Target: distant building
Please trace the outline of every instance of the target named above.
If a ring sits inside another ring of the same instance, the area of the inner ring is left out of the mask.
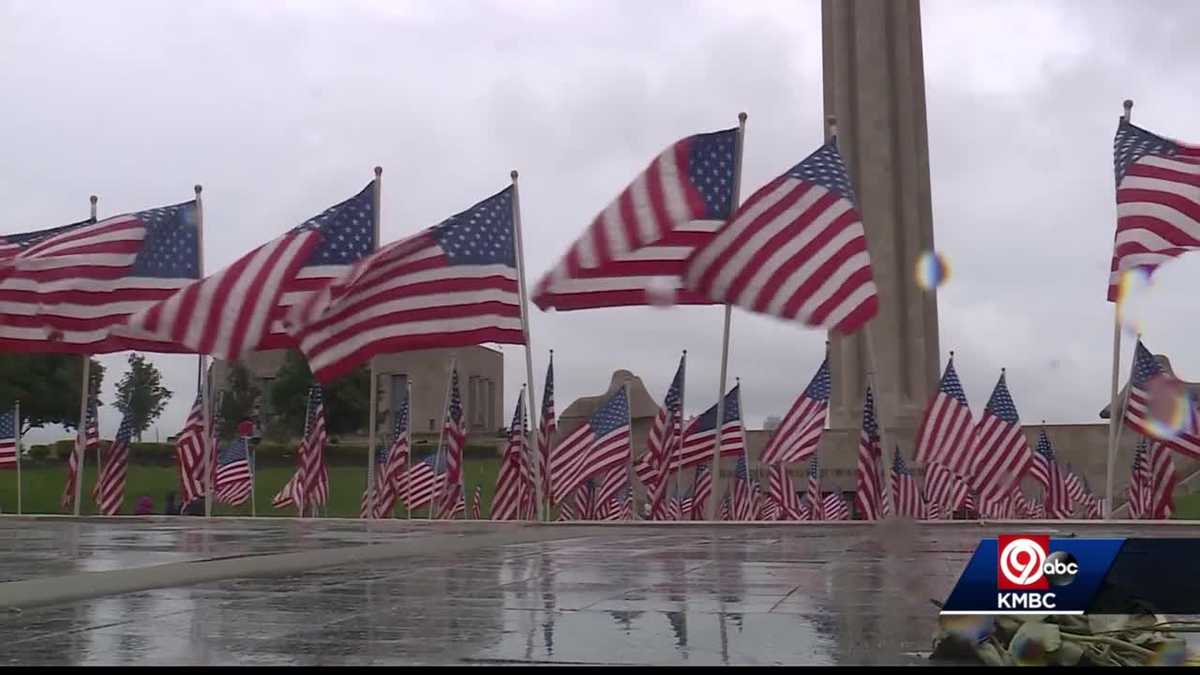
[[[772,431],[778,428],[782,420],[780,416],[768,416],[764,421],[764,430],[768,431]]]

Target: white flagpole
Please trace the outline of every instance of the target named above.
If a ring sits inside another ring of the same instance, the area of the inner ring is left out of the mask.
[[[203,469],[205,474],[203,478],[205,501],[205,518],[211,518],[213,497],[212,472],[212,440],[211,435],[212,423],[210,406],[211,402],[211,395],[208,378],[206,356],[201,353],[198,357],[198,380],[201,394],[202,408],[202,447],[204,456]],[[203,276],[203,219],[202,186],[198,184],[194,186],[198,240],[197,244],[201,262],[199,273]]]
[[[442,410],[442,424],[439,430],[439,437],[434,459],[433,472],[433,490],[428,515],[429,520],[434,519],[434,511],[440,491],[442,480],[439,476],[438,469],[442,454],[442,447],[444,439],[445,423],[450,400],[454,374],[456,369],[456,356],[451,356],[449,372],[448,371],[446,393]]]
[[[1117,400],[1119,393],[1120,356],[1121,340],[1120,311],[1120,297],[1114,303],[1113,350],[1111,374],[1111,389],[1109,442],[1107,456],[1105,506],[1103,515],[1106,520],[1111,519],[1114,503],[1114,472],[1121,421],[1117,414]],[[1130,122],[1133,101],[1127,98],[1123,103],[1124,112],[1121,119]]]
[[[712,465],[712,479],[713,497],[708,505],[707,520],[716,520],[717,510],[717,496],[721,494],[721,486],[720,458],[722,431],[724,420],[724,400],[727,381],[727,372],[732,306],[726,303],[724,310],[724,323],[717,409]],[[745,129],[747,114],[743,112],[738,114],[739,128],[736,140],[735,159],[737,164],[732,191],[732,202],[731,217],[740,205],[740,189]]]
[[[21,429],[20,404],[18,399],[14,406],[14,437],[16,457],[17,491],[17,514],[21,516],[23,511],[22,504],[22,489],[21,456],[22,449],[21,438],[22,434]]]
[[[668,461],[668,472],[673,472],[673,485],[672,494],[667,497],[673,500],[677,498],[679,493],[679,484],[681,469],[678,465],[680,459],[685,422],[684,418],[686,382],[686,363],[687,351],[685,348],[682,353],[681,381],[680,385],[678,419],[671,419],[672,424],[678,426],[678,434],[673,427],[670,433],[673,437],[674,447],[674,458]]]
[[[256,477],[256,449],[252,449],[248,439],[245,439],[246,447],[249,463],[250,461],[251,516],[256,518],[256,493],[255,489]]]
[[[519,287],[521,302],[521,319],[523,336],[525,341],[525,360],[526,364],[528,415],[533,429],[539,429],[539,419],[540,411],[536,407],[536,399],[534,390],[536,386],[533,374],[531,331],[530,327],[524,253],[518,182],[518,171],[514,169],[510,174],[512,185],[512,213],[516,246]],[[533,455],[539,460],[533,463],[533,474],[536,505],[536,520],[541,521],[543,517],[541,466],[540,441],[536,432],[532,440]]]
[[[747,481],[747,487],[753,501],[753,492],[751,483],[750,460],[748,448],[748,444],[745,433],[745,425],[743,420],[742,431],[743,456],[746,467]],[[740,388],[740,376],[735,379],[735,386],[738,392],[738,404],[739,412],[744,411],[744,407],[742,403],[742,394]],[[751,514],[748,520],[754,520],[754,514]],[[733,505],[731,495],[731,508]]]
[[[92,195],[89,197],[90,211],[90,219],[93,223],[97,221],[98,215],[98,195]],[[96,460],[97,468],[96,483],[99,481],[103,466],[101,449],[99,444],[96,449]],[[80,480],[82,480],[82,472],[83,466],[86,462],[86,448],[85,446],[80,467]]]
[[[90,378],[90,357],[86,354],[81,355],[82,364],[80,420],[77,432],[77,440],[75,450],[76,470],[73,513],[77,518],[80,514],[84,461],[86,457],[85,451],[87,415],[90,396],[89,382]]]
[[[632,429],[632,407],[629,392],[629,386],[628,381],[623,385],[626,400],[627,412],[627,418],[630,429],[630,436],[629,459],[627,471],[627,486],[631,503],[631,520],[637,520],[637,503],[632,491],[634,471],[633,464]],[[620,508],[623,512],[624,497],[623,493],[620,497]]]
[[[411,393],[411,377],[406,377],[406,404],[408,407],[408,419],[406,420],[405,431],[407,439],[407,451],[406,490],[405,494],[406,516],[408,520],[412,520],[411,493],[411,475],[413,450],[411,430],[413,423],[413,417]]]
[[[376,359],[373,355],[370,361],[368,453],[367,462],[367,486],[368,504],[367,519],[375,518],[376,492],[375,487],[375,467],[377,407],[377,381],[378,375],[377,370]],[[374,169],[373,204],[372,219],[374,231],[374,249],[378,250],[380,234],[381,182],[382,167],[376,165]]]

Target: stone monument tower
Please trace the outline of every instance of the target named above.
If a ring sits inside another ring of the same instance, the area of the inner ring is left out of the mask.
[[[938,383],[940,367],[936,295],[915,285],[914,266],[921,252],[934,250],[919,0],[822,0],[824,107],[826,114],[836,118],[839,147],[855,184],[879,295],[879,312],[872,322],[877,362],[875,375],[877,408],[889,434],[911,460],[912,440],[924,405]],[[866,379],[866,330],[849,337],[832,336],[830,360],[833,380],[831,423],[836,430],[859,426]]]

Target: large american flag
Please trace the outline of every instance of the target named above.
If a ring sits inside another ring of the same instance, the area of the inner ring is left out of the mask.
[[[712,462],[713,444],[717,437],[716,429],[717,407],[715,404],[702,414],[692,420],[684,427],[682,444],[678,452],[672,453],[670,470],[675,471],[704,462]],[[740,385],[737,385],[725,395],[720,438],[720,453],[722,457],[735,456],[743,452],[745,448],[745,437],[740,408]],[[650,459],[645,453],[635,467],[636,474],[643,484],[649,484],[652,470]]]
[[[8,468],[17,466],[17,432],[20,422],[16,417],[15,410],[0,412],[0,468]]]
[[[793,463],[802,462],[815,453],[826,423],[831,384],[829,365],[827,356],[805,390],[797,399],[775,432],[760,458],[762,464]]]
[[[834,138],[798,164],[750,196],[711,241],[697,250],[687,262],[687,285],[712,300],[847,334],[857,330],[877,313],[878,303],[866,238],[850,180]]]
[[[601,212],[578,240],[573,243],[562,260],[538,282],[532,299],[542,309],[570,310],[603,307],[656,304],[711,304],[709,299],[684,287],[683,275],[689,254],[709,241],[733,211],[738,129],[689,136],[668,147],[614,200]]]
[[[878,421],[876,417],[873,391],[868,386],[864,404],[856,471],[855,510],[861,520],[875,520],[882,517],[882,454]]]
[[[694,480],[690,513],[692,520],[704,520],[707,516],[707,502],[712,496],[713,486],[712,473],[709,464],[699,464],[696,469]]]
[[[550,469],[552,495],[555,501],[561,501],[591,476],[601,474],[631,461],[631,434],[630,411],[625,388],[621,386],[608,398],[586,422],[560,442],[551,458]]]
[[[1123,118],[1119,124],[1114,140],[1114,163],[1118,217],[1107,297],[1111,301],[1117,301],[1121,274],[1129,270],[1140,268],[1152,273],[1159,265],[1186,252],[1200,249],[1200,150],[1200,146],[1187,145],[1157,135],[1133,125]]]
[[[1200,459],[1200,422],[1192,400],[1186,396],[1184,384],[1164,369],[1139,339],[1136,346],[1124,417],[1124,424],[1139,434],[1165,442],[1171,449],[1176,450],[1194,459]],[[1175,420],[1175,416],[1182,416],[1182,420]]]
[[[9,351],[60,352],[95,354],[133,349],[160,352],[187,351],[171,341],[119,338],[110,334],[111,329],[128,321],[131,316],[165,299],[200,276],[200,252],[196,205],[195,201],[113,217],[99,222],[85,221],[53,229],[0,236],[0,350]]]
[[[924,517],[924,506],[920,488],[897,447],[895,450],[890,480],[890,485],[892,500],[892,506],[891,513],[897,516],[918,519]]]
[[[374,181],[358,195],[333,207],[242,257],[224,269],[187,286],[129,319],[128,325],[117,329],[116,334],[137,337],[147,336],[181,345],[187,350],[232,360],[249,351],[294,346],[282,323],[290,307],[299,305],[375,247],[373,212]]]
[[[739,456],[735,465],[733,491],[732,511],[734,520],[745,521],[754,519],[753,490],[751,484],[745,454]]]
[[[927,503],[939,505],[942,513],[948,517],[964,505],[970,488],[964,480],[939,463],[933,463],[926,466],[924,481],[924,495]]]
[[[123,503],[127,477],[129,453],[132,431],[132,424],[128,412],[123,417],[114,440],[109,446],[104,462],[96,483],[96,501],[101,515],[114,516],[119,514]]]
[[[1008,493],[1028,470],[1033,459],[1002,369],[1000,377],[985,408],[982,418],[977,427],[975,456],[970,475],[974,487],[986,501]]]
[[[250,499],[252,478],[248,450],[248,439],[243,436],[234,440],[228,445],[220,450],[215,477],[215,498],[217,502],[237,506],[245,503]]]
[[[815,521],[824,519],[823,508],[823,500],[820,486],[819,473],[819,460],[817,455],[813,454],[809,462],[806,498],[809,506],[809,519]]]
[[[466,509],[463,482],[464,449],[468,430],[460,391],[458,370],[456,366],[451,372],[449,404],[445,416],[443,430],[443,455],[446,460],[446,469],[442,483],[436,490],[437,498],[440,502],[440,506],[436,506],[439,518],[453,518],[455,513]]]
[[[524,344],[515,245],[512,191],[510,187],[424,231],[388,245],[371,254],[290,315],[288,328],[309,360],[315,377],[327,382],[377,354],[420,349],[468,346],[486,342]]]
[[[183,429],[177,438],[175,444],[176,455],[181,487],[181,502],[185,505],[205,495],[204,470],[204,449],[205,445],[202,395],[198,392]]]
[[[647,485],[651,509],[651,518],[655,520],[668,519],[666,495],[671,474],[669,469],[671,457],[679,447],[682,434],[682,406],[685,377],[686,353],[681,358],[674,377],[666,394],[663,405],[659,408],[649,433],[647,441],[648,455],[653,472],[650,481]]]
[[[917,436],[916,459],[918,464],[927,465],[932,462],[940,463],[958,475],[967,475],[971,468],[974,445],[972,420],[967,400],[953,365],[952,355],[939,382],[938,390],[926,409]]]
[[[554,398],[553,350],[551,349],[544,387],[538,430],[539,462],[537,474],[541,478],[543,499],[550,495],[549,464],[549,459],[552,455],[551,449],[554,442],[557,429]]]
[[[328,439],[326,426],[322,388],[314,383],[309,389],[304,436],[297,453],[297,468],[291,479],[273,498],[273,505],[278,509],[294,504],[302,517],[310,510],[326,503],[329,489],[328,469],[324,461],[324,450]]]
[[[516,520],[521,518],[520,507],[524,495],[528,490],[525,484],[522,467],[526,441],[526,435],[524,427],[524,392],[518,398],[509,432],[508,443],[502,457],[491,508],[491,519],[496,520]]]
[[[800,499],[790,475],[786,464],[768,465],[768,500],[777,505],[777,520],[800,520]]]

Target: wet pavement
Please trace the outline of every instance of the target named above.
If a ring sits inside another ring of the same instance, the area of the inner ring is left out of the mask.
[[[358,665],[533,663],[616,664],[921,664],[919,653],[929,649],[937,617],[930,599],[944,599],[980,538],[1015,528],[966,524],[887,523],[878,525],[538,526],[462,522],[441,524],[389,522],[366,528],[362,522],[329,520],[233,519],[81,520],[0,518],[0,581],[48,579],[92,571],[144,568],[179,562],[306,551],[316,559],[323,550],[402,543],[404,555],[386,560],[271,577],[240,577],[98,597],[0,614],[0,663],[7,665],[222,665],[245,664]],[[1054,535],[1200,536],[1200,527],[1092,525],[1055,526]],[[545,534],[542,541],[497,544],[496,532]],[[458,542],[456,551],[441,551],[448,537]]]

